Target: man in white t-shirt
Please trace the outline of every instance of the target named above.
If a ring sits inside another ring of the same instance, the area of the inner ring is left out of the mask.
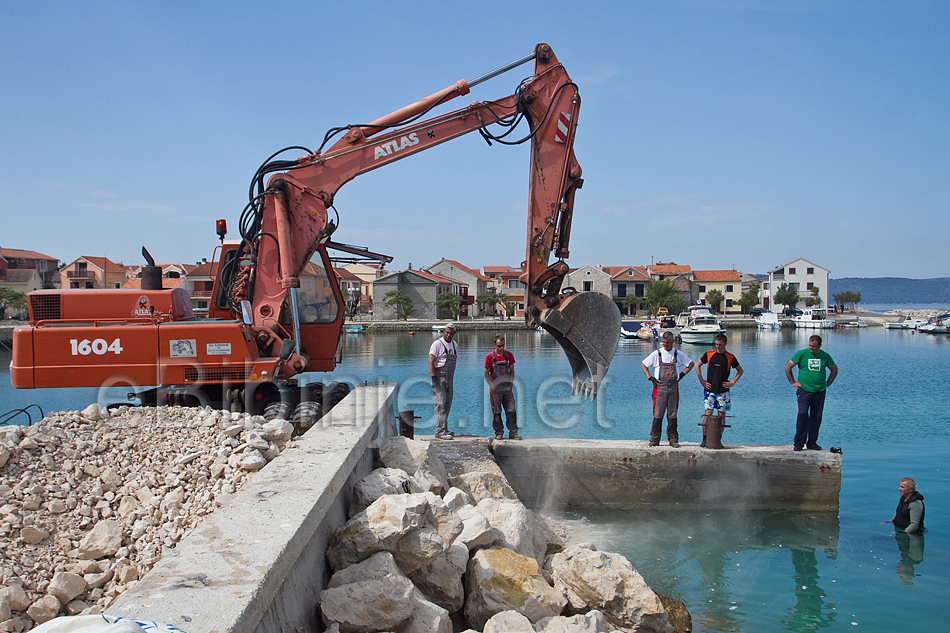
[[[452,403],[454,374],[458,350],[457,344],[453,340],[455,333],[455,327],[451,323],[444,328],[443,336],[436,340],[430,347],[428,358],[428,368],[432,383],[436,421],[435,438],[449,440],[454,439],[454,433],[448,430],[447,422]]]
[[[674,335],[666,330],[662,336],[662,347],[649,355],[641,364],[641,369],[653,385],[653,419],[649,444],[657,447],[660,441],[662,420],[665,412],[667,417],[667,436],[671,447],[679,448],[677,422],[678,400],[679,399],[678,382],[693,369],[694,363],[687,355],[673,347]],[[649,368],[653,368],[652,374]]]

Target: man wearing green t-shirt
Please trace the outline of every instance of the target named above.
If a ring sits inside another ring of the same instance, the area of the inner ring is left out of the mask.
[[[814,335],[809,338],[808,350],[799,350],[785,366],[786,375],[790,384],[797,389],[798,411],[796,430],[794,438],[794,451],[800,451],[806,447],[812,450],[822,450],[817,442],[825,398],[826,389],[832,385],[838,373],[837,367],[829,354],[821,350],[822,340],[820,336]],[[792,370],[798,366],[798,381],[794,378]]]

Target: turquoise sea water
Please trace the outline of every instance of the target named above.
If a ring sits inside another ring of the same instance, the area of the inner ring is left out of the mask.
[[[564,517],[602,549],[624,553],[656,590],[684,600],[693,616],[695,631],[854,631],[945,630],[950,574],[947,456],[950,451],[950,371],[950,337],[871,328],[822,332],[825,348],[838,364],[841,375],[829,391],[819,443],[843,449],[842,487],[839,513],[723,512],[600,512]],[[521,433],[527,437],[564,437],[612,439],[647,438],[650,422],[650,387],[638,365],[654,346],[637,340],[621,340],[600,399],[586,404],[569,394],[570,377],[566,358],[551,337],[543,332],[508,332],[508,347],[515,355]],[[723,443],[791,444],[796,410],[794,391],[784,377],[784,364],[796,350],[807,346],[807,333],[795,330],[760,332],[749,330],[731,330],[729,347],[747,372],[733,390],[733,426],[725,431]],[[427,349],[436,336],[428,330],[415,334],[349,334],[344,339],[344,362],[333,375],[314,375],[313,380],[400,381],[399,408],[415,410],[420,434],[433,430],[431,392],[425,365]],[[459,332],[460,356],[450,428],[459,433],[490,434],[490,412],[481,363],[491,347],[493,332]],[[911,475],[926,498],[928,532],[922,537],[895,536],[887,521],[894,512],[899,479]],[[48,410],[83,408],[95,395],[95,390],[13,392],[6,373],[0,374],[0,412],[38,401]],[[698,443],[701,390],[695,377],[681,382],[680,441]],[[706,347],[685,345],[680,347],[695,360]],[[0,355],[0,366],[5,368],[10,358]]]

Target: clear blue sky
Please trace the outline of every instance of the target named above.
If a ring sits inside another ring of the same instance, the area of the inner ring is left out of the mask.
[[[234,237],[252,174],[269,153],[289,145],[316,147],[329,127],[372,120],[464,78],[470,80],[531,52],[537,42],[549,43],[579,87],[583,101],[575,148],[586,182],[577,196],[569,264],[639,265],[668,260],[698,268],[762,272],[800,256],[832,270],[832,277],[869,276],[937,277],[950,275],[950,3],[941,0],[878,2],[746,1],[557,2],[544,3],[446,2],[230,2],[4,2],[0,31],[0,174],[3,247],[41,251],[66,262],[87,254],[140,265],[143,244],[159,262],[194,262],[213,254],[215,218],[227,218]],[[471,135],[359,178],[342,188],[335,202],[342,220],[336,239],[395,256],[391,269],[429,265],[446,256],[473,267],[520,263],[525,255],[528,147],[487,146],[478,135]],[[479,86],[452,106],[510,95],[530,66]]]

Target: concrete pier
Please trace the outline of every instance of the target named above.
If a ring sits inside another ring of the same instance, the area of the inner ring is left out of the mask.
[[[741,506],[756,510],[837,511],[841,479],[841,455],[823,451],[793,452],[791,446],[733,445],[721,450],[702,449],[696,444],[684,443],[677,449],[666,446],[649,447],[645,441],[611,441],[564,439],[528,439],[521,441],[497,441],[491,447],[497,462],[522,501],[532,508],[558,510],[574,507],[651,508],[703,510]]]

